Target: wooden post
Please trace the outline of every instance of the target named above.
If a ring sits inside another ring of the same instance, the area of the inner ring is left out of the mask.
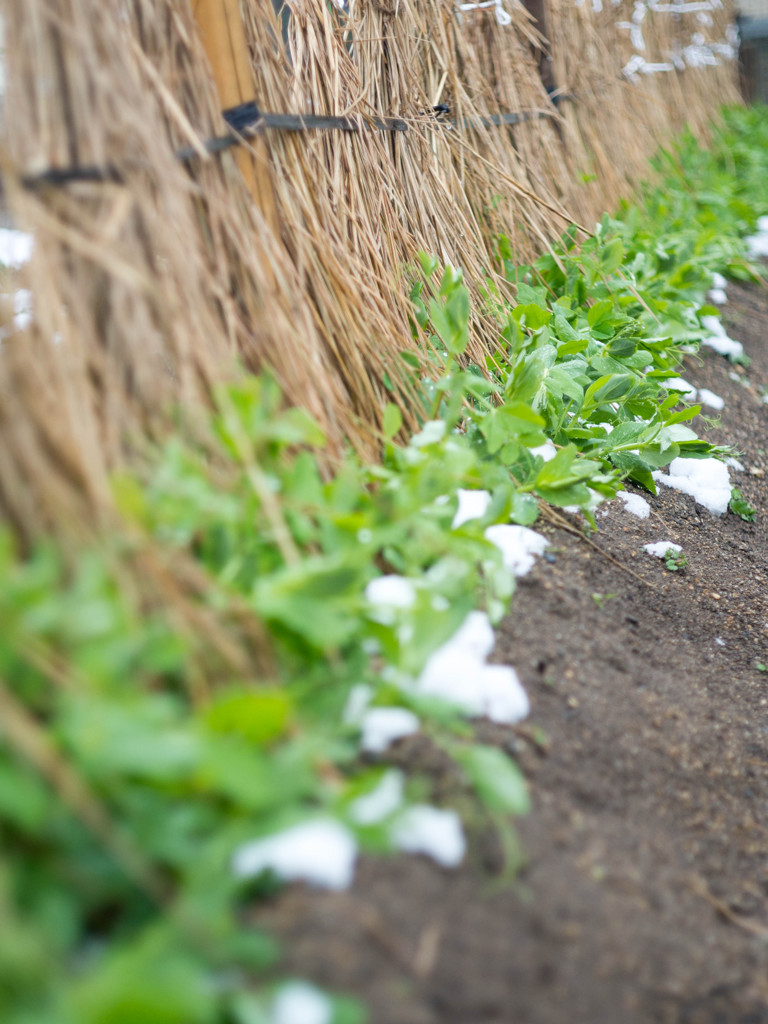
[[[222,110],[253,100],[258,103],[258,97],[254,96],[254,83],[249,52],[238,0],[193,0],[193,12],[212,71]],[[264,140],[255,137],[251,142],[256,156],[242,149],[238,152],[236,158],[246,183],[273,230],[279,238],[279,226],[268,163],[268,157]]]
[[[551,55],[551,46],[547,28],[545,0],[523,0],[523,5],[533,17],[535,27],[543,38],[543,46],[534,48],[534,52],[537,58],[540,76],[547,91],[551,93],[556,87]]]

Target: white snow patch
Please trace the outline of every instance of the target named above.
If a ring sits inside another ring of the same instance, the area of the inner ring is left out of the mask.
[[[495,642],[495,635],[487,614],[481,611],[472,611],[467,616],[462,625],[449,642],[452,647],[462,649],[482,661],[492,652]]]
[[[342,716],[344,722],[348,724],[358,724],[361,720],[373,697],[373,688],[367,684],[361,683],[351,687]]]
[[[651,543],[644,545],[644,550],[651,555],[658,558],[664,558],[669,550],[676,552],[681,551],[681,546],[669,541],[660,541],[662,542]]]
[[[8,267],[17,268],[30,260],[35,240],[31,234],[11,229],[0,229],[0,263]]]
[[[500,550],[505,568],[516,576],[525,576],[534,565],[536,556],[541,555],[549,543],[542,535],[531,529],[518,525],[494,524],[484,531],[485,538]]]
[[[728,281],[726,277],[721,274],[717,272],[712,272],[712,288],[717,289],[724,289],[727,287]]]
[[[440,442],[446,434],[447,424],[442,420],[435,420],[424,423],[422,430],[411,438],[410,445],[417,448],[423,447]]]
[[[768,256],[768,217],[764,216],[757,219],[757,233],[746,238],[747,250],[748,256],[751,258]]]
[[[641,519],[645,519],[649,517],[650,511],[650,506],[647,500],[640,495],[622,490],[617,493],[617,497],[623,501],[626,509],[631,513]]]
[[[709,290],[707,297],[709,301],[717,305],[722,305],[728,302],[727,292],[722,288],[715,287]]]
[[[661,381],[661,386],[668,390],[675,390],[683,393],[693,401],[697,398],[697,389],[683,378],[678,377]]]
[[[9,337],[18,331],[22,331],[28,328],[33,318],[33,299],[31,291],[24,289],[18,289],[12,294],[4,294],[3,298],[12,302],[13,311],[12,326],[5,326],[0,329],[0,340]]]
[[[339,822],[329,818],[305,821],[276,834],[244,844],[235,852],[232,863],[234,874],[241,878],[255,877],[269,868],[284,881],[302,880],[316,887],[337,890],[347,889],[352,882],[357,851],[357,843],[353,835]]]
[[[452,523],[452,529],[456,529],[467,521],[482,518],[486,513],[491,501],[491,496],[489,492],[484,490],[475,490],[459,489],[457,493],[458,501],[458,507]]]
[[[722,515],[727,511],[731,495],[731,487],[728,468],[722,461],[712,458],[698,460],[682,458],[675,458],[670,465],[668,475],[656,470],[653,474],[653,478],[666,486],[672,487],[690,495],[715,515]]]
[[[471,717],[486,717],[495,722],[513,724],[526,718],[530,709],[528,697],[514,669],[510,666],[488,665],[470,650],[450,641],[430,656],[417,682],[418,692],[445,700],[457,706]]]
[[[716,410],[722,410],[725,404],[723,398],[706,388],[702,388],[698,390],[698,399],[700,403]]]
[[[400,707],[374,707],[364,712],[361,721],[362,736],[361,741],[361,748],[370,753],[381,753],[389,747],[392,743],[401,738],[419,731],[420,723],[418,717],[408,709]]]
[[[303,981],[293,981],[282,984],[275,994],[270,1009],[268,1024],[331,1024],[333,1016],[333,1006],[327,995],[315,986]]]
[[[719,646],[724,647],[725,645],[725,641],[718,637],[716,638],[715,639],[715,643]]]
[[[459,814],[452,810],[441,809],[428,805],[412,805],[400,816],[393,826],[391,837],[395,846],[405,852],[426,854],[442,866],[448,868],[455,868],[462,862],[466,851],[466,842]]]
[[[405,609],[412,607],[416,599],[416,589],[413,581],[399,575],[393,574],[378,577],[370,581],[365,588],[365,597],[371,605]]]
[[[744,354],[743,344],[729,337],[719,318],[715,316],[703,316],[700,323],[710,334],[702,340],[702,344],[713,349],[723,356],[739,358]]]
[[[358,798],[350,804],[349,813],[352,820],[357,824],[363,826],[375,825],[396,811],[402,804],[404,792],[404,778],[402,772],[393,768],[384,774],[376,787],[370,792]]]
[[[585,506],[573,505],[563,506],[563,511],[573,515],[587,511],[595,511],[606,500],[603,495],[591,488],[588,488],[589,496],[589,501]],[[636,449],[633,453],[636,453]]]
[[[542,457],[545,462],[549,461],[555,457],[557,453],[557,449],[553,442],[548,440],[543,444],[529,449],[532,455]]]
[[[745,466],[737,458],[733,457],[727,457],[725,460],[726,465],[732,469],[737,472],[745,472]]]

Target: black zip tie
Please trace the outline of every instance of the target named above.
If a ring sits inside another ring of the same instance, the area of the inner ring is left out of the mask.
[[[255,101],[249,101],[222,111],[222,115],[224,119],[233,131],[242,133],[245,130],[257,124],[261,117],[261,114]]]
[[[233,131],[228,134],[211,138],[202,143],[201,147],[187,146],[175,150],[174,155],[179,162],[187,164],[202,156],[201,149],[207,154],[214,155],[244,144],[249,137],[265,129],[295,132],[337,130],[352,133],[369,128],[380,131],[405,132],[409,130],[408,122],[400,118],[385,118],[373,117],[365,120],[329,115],[314,115],[278,114],[261,112],[253,100],[222,111],[224,119]],[[114,166],[101,167],[86,165],[63,168],[50,168],[36,174],[21,175],[20,185],[31,191],[44,186],[61,187],[73,183],[124,183],[124,175]],[[438,103],[432,110],[438,123],[448,129],[455,127],[465,128],[512,126],[532,120],[557,116],[556,111],[536,111],[493,115],[479,118],[462,118],[457,121],[444,120],[450,113],[450,106]],[[568,93],[550,97],[554,105],[574,97]]]

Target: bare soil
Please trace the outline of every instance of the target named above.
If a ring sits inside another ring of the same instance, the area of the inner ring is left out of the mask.
[[[648,520],[639,520],[614,502],[590,544],[579,536],[579,520],[566,516],[567,529],[544,522],[552,553],[518,587],[510,615],[499,630],[495,659],[515,666],[531,696],[532,714],[525,728],[507,729],[479,722],[478,734],[514,754],[530,782],[534,810],[516,826],[525,864],[514,880],[503,877],[500,844],[481,826],[472,830],[470,855],[461,870],[447,873],[422,857],[362,858],[352,891],[333,895],[293,886],[258,911],[258,918],[286,939],[285,971],[364,998],[376,1024],[768,1024],[768,671],[768,597],[768,406],[760,400],[768,388],[768,293],[762,288],[730,285],[724,321],[753,361],[745,371],[708,350],[685,366],[685,378],[725,398],[720,424],[694,424],[711,439],[738,448],[747,471],[731,475],[759,516],[750,524],[731,514],[718,518],[681,493],[661,487]],[[440,751],[425,737],[402,740],[389,759],[429,777],[435,799],[472,813],[468,788]],[[643,551],[643,544],[660,539],[681,543],[689,566],[674,573]]]

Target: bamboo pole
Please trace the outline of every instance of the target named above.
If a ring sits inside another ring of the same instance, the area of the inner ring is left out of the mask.
[[[204,48],[210,63],[222,110],[254,99],[254,83],[249,52],[238,0],[193,0],[193,12]],[[238,165],[251,192],[273,230],[279,238],[279,225],[270,175],[266,145],[263,139],[253,138],[251,153],[241,149],[236,156]]]

